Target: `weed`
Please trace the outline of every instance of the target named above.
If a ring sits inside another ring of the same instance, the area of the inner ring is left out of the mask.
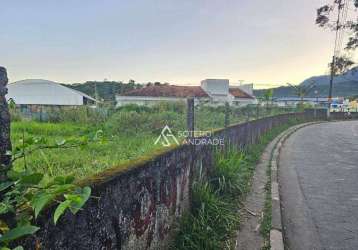
[[[179,227],[174,244],[173,249],[203,249],[207,250],[216,249],[232,249],[236,230],[237,230],[240,222],[238,210],[242,201],[250,188],[251,182],[255,167],[264,149],[269,142],[282,131],[295,124],[303,120],[291,119],[284,125],[276,127],[272,129],[260,138],[260,140],[257,144],[251,145],[241,151],[231,147],[227,152],[219,151],[215,152],[215,163],[214,170],[207,181],[201,180],[193,184],[192,191],[192,210],[184,216]],[[267,192],[263,218],[260,232],[264,235],[266,242],[271,228],[271,184],[270,178],[266,185],[266,192]],[[270,168],[267,172],[270,176]],[[270,246],[267,243],[265,247]]]
[[[192,202],[193,200],[192,212],[184,216],[181,222],[180,229],[177,236],[175,244],[175,249],[222,249],[223,243],[229,240],[234,228],[237,228],[239,221],[239,217],[236,212],[235,206],[218,195],[208,182],[196,182],[193,186],[193,193]]]

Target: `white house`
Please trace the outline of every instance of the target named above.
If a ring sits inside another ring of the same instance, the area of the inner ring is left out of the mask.
[[[58,106],[77,106],[91,104],[93,104],[97,101],[95,99],[83,93],[70,88],[64,86],[58,83],[52,81],[37,79],[31,79],[27,80],[23,80],[12,83],[8,85],[8,93],[6,97],[9,101],[10,97],[17,105],[35,105]]]
[[[189,86],[167,85],[149,86],[127,92],[121,95],[116,95],[117,106],[122,106],[128,104],[148,105],[152,105],[161,101],[176,101],[185,100],[188,98],[194,98],[196,103],[203,102],[212,105],[221,105],[227,102],[231,105],[236,105],[240,106],[250,104],[256,104],[257,102],[256,98],[252,95],[252,87],[251,89],[251,94],[244,91],[241,86],[229,86],[229,80],[225,79],[206,79],[201,82],[201,86]]]
[[[210,98],[213,103],[224,103],[231,100],[228,99],[229,93],[229,80],[227,79],[207,79],[202,81],[201,82],[201,88],[208,94]]]

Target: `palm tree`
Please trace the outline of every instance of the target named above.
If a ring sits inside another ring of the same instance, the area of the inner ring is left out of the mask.
[[[289,83],[286,83],[291,87],[292,87],[295,93],[300,99],[300,105],[303,106],[303,100],[306,95],[315,87],[315,82],[311,82],[310,84],[306,85],[293,85]]]
[[[271,102],[272,105],[273,89],[269,89],[265,91],[263,98],[266,103],[266,112],[270,111],[269,110],[269,103]]]
[[[273,93],[273,89],[269,89],[265,91],[264,95],[264,99],[266,103],[267,106],[269,106],[269,102],[272,101]]]

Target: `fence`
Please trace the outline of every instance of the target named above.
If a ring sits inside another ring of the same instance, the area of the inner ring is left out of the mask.
[[[26,249],[35,249],[36,243],[43,249],[166,249],[172,238],[176,224],[180,218],[190,205],[190,191],[191,183],[199,176],[205,176],[213,168],[213,153],[212,146],[203,144],[193,145],[186,144],[169,149],[165,152],[155,154],[149,159],[136,161],[132,163],[129,169],[125,171],[120,167],[107,170],[85,181],[93,187],[93,195],[100,198],[90,200],[76,216],[67,212],[55,228],[49,219],[52,213],[51,208],[38,220],[42,230],[23,241]],[[297,118],[304,120],[310,120],[314,117],[308,113],[292,113],[276,115],[230,126],[226,120],[227,127],[213,132],[212,138],[227,139],[226,143],[239,148],[257,142],[260,136],[274,127],[287,123],[290,119]],[[195,128],[194,120],[190,120],[195,112],[194,107],[189,104],[188,120],[187,125],[189,129]]]
[[[90,121],[95,116],[96,118],[100,117],[101,120],[105,120],[118,110],[135,111],[141,110],[142,111],[153,109],[162,111],[169,107],[172,111],[176,109],[172,107],[180,107],[175,111],[183,112],[187,109],[183,109],[187,104],[181,101],[173,102],[166,102],[164,101],[152,106],[141,106],[130,104],[116,109],[114,106],[101,106],[97,107],[83,106],[61,106],[39,105],[10,105],[10,110],[14,119],[19,119],[23,118],[29,120],[33,120],[42,122],[57,122]],[[227,106],[221,105],[217,106],[213,106],[203,103],[194,107],[195,113],[200,115],[203,112],[215,112],[222,116],[228,113],[232,119],[231,118],[231,123],[236,123],[260,118],[276,114],[297,112],[299,109],[295,107],[279,107],[269,104],[264,105],[258,104],[250,104],[242,107],[238,106]],[[224,120],[220,121],[223,125]]]

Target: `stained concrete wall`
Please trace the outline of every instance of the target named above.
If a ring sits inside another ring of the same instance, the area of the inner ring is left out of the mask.
[[[56,249],[60,250],[71,249],[82,250],[97,249],[166,249],[171,241],[176,226],[179,219],[190,206],[190,187],[193,180],[199,176],[206,177],[213,167],[213,150],[208,146],[196,146],[184,145],[159,155],[148,161],[138,164],[127,171],[109,176],[102,175],[97,178],[100,182],[92,183],[93,195],[100,198],[90,199],[83,209],[75,216],[69,213],[62,217],[55,228],[49,219],[53,213],[52,208],[38,221],[42,228],[37,234],[25,240],[26,249],[35,249],[36,244],[40,245],[42,249]],[[226,139],[226,143],[241,147],[257,142],[260,136],[273,127],[286,123],[291,117],[308,118],[304,113],[275,116],[233,126],[217,131],[214,136]]]

